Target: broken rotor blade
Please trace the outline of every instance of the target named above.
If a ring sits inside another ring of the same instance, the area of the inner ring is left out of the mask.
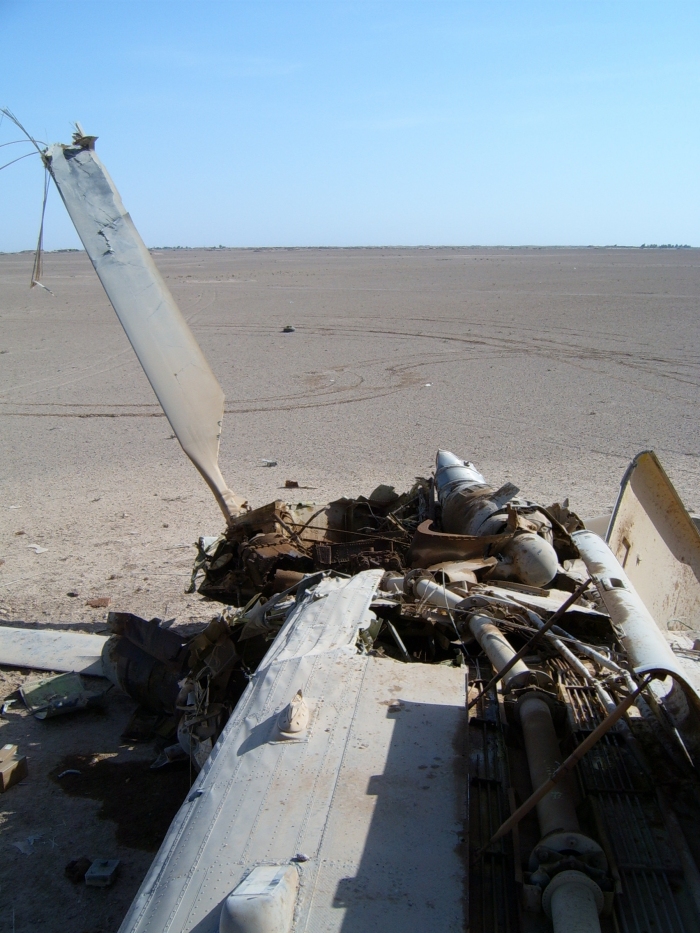
[[[240,513],[247,503],[228,489],[218,466],[219,440],[223,415],[224,394],[189,327],[123,205],[118,191],[94,150],[94,138],[76,134],[72,145],[56,144],[49,147],[43,156],[85,249],[180,444],[210,487],[228,522]]]

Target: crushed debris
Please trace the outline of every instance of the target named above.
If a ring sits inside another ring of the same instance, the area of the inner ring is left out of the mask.
[[[510,484],[493,491],[474,467],[441,450],[434,479],[418,478],[412,489],[402,495],[386,484],[378,487],[367,497],[341,499],[320,507],[313,503],[286,503],[280,500],[236,517],[222,536],[201,539],[193,574],[192,589],[200,571],[205,572],[199,593],[239,607],[259,591],[265,599],[293,584],[293,576],[325,570],[352,573],[376,567],[399,573],[422,568],[432,572],[440,563],[471,560],[470,583],[498,579],[536,585],[555,584],[557,588],[569,590],[581,581],[565,569],[562,563],[578,556],[565,521],[572,529],[584,527],[579,518],[557,503],[548,509],[517,497],[518,489]]]
[[[25,685],[20,688],[20,694],[27,708],[35,718],[41,720],[103,706],[110,686],[106,684],[102,689],[92,690],[86,688],[80,675],[75,673],[64,673]]]
[[[383,569],[384,577],[371,606],[369,622],[359,632],[357,649],[405,662],[469,666],[483,646],[475,619],[479,619],[504,642],[519,647],[524,639],[539,637],[537,667],[517,669],[519,688],[548,690],[568,672],[592,689],[606,711],[614,708],[614,697],[631,689],[630,674],[624,670],[624,652],[599,587],[592,582],[576,541],[584,526],[566,502],[544,507],[521,497],[518,488],[509,483],[494,490],[472,464],[440,450],[433,478],[419,478],[406,494],[382,484],[366,497],[337,500],[327,504],[274,502],[236,517],[222,535],[200,538],[190,590],[201,576],[198,592],[227,606],[201,632],[189,637],[163,626],[160,619],[145,620],[127,613],[109,613],[108,624],[112,635],[101,653],[104,674],[140,704],[123,736],[132,741],[147,741],[157,736],[170,743],[151,766],[156,772],[188,756],[197,771],[203,766],[246,686],[295,604],[325,576],[345,576],[371,569]],[[537,634],[549,622],[552,631]]]

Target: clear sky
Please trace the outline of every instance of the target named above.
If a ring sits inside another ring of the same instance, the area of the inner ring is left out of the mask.
[[[482,0],[478,2],[243,0],[236,2],[129,0],[0,0],[0,105],[9,107],[34,135],[49,142],[69,140],[74,119],[99,138],[97,148],[148,246],[579,244],[700,243],[700,2]],[[32,248],[36,242],[43,178],[37,155],[0,172],[0,251]],[[79,245],[55,189],[50,193],[45,244],[48,249]],[[26,150],[13,144],[0,149],[0,165]],[[6,120],[0,126],[0,144],[19,138]]]

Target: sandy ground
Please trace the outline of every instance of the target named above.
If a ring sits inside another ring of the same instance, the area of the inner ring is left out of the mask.
[[[314,488],[301,492],[306,501],[368,492],[380,481],[405,489],[416,475],[429,473],[438,445],[474,460],[495,486],[511,479],[529,497],[549,502],[567,496],[582,516],[610,509],[626,464],[640,449],[655,448],[689,509],[699,508],[700,256],[697,250],[376,249],[372,250],[221,250],[157,251],[153,254],[223,387],[227,398],[220,462],[230,486],[257,505],[281,496],[287,478]],[[51,624],[100,631],[107,611],[85,606],[92,597],[110,597],[112,608],[194,624],[212,617],[216,605],[184,593],[197,536],[222,530],[223,520],[210,493],[180,449],[86,257],[82,253],[47,254],[43,280],[56,294],[29,288],[32,255],[0,255],[0,621]],[[101,802],[67,795],[48,775],[68,755],[109,757],[127,769],[141,761],[145,783],[153,749],[126,746],[118,739],[132,708],[127,698],[112,697],[106,713],[38,723],[17,710],[0,721],[0,740],[18,742],[29,755],[30,779],[0,799],[0,931],[115,931],[153,855],[125,844],[114,819],[99,820]],[[92,891],[64,880],[63,867],[71,857],[117,855],[124,867],[114,888]],[[3,697],[28,677],[5,669],[0,676]],[[40,832],[28,856],[12,844]],[[261,458],[275,458],[279,466],[266,469]]]

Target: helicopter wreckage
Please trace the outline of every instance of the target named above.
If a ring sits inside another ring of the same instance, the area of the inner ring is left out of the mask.
[[[523,498],[513,484],[494,489],[471,462],[440,449],[434,473],[403,494],[383,485],[367,496],[321,504],[279,501],[254,509],[227,488],[216,462],[224,396],[87,137],[80,129],[70,146],[51,146],[43,155],[91,260],[183,447],[209,484],[227,520],[224,534],[199,540],[191,586],[223,607],[207,627],[190,637],[125,612],[109,613],[109,637],[0,629],[2,663],[104,675],[135,699],[154,728],[177,739],[164,748],[160,763],[188,755],[199,773],[132,905],[120,933],[151,930],[245,933],[327,930],[469,930],[475,933],[689,932],[700,927],[700,679],[692,634],[700,628],[700,534],[652,451],[637,455],[624,477],[614,515],[585,523],[563,502],[546,507]]]

